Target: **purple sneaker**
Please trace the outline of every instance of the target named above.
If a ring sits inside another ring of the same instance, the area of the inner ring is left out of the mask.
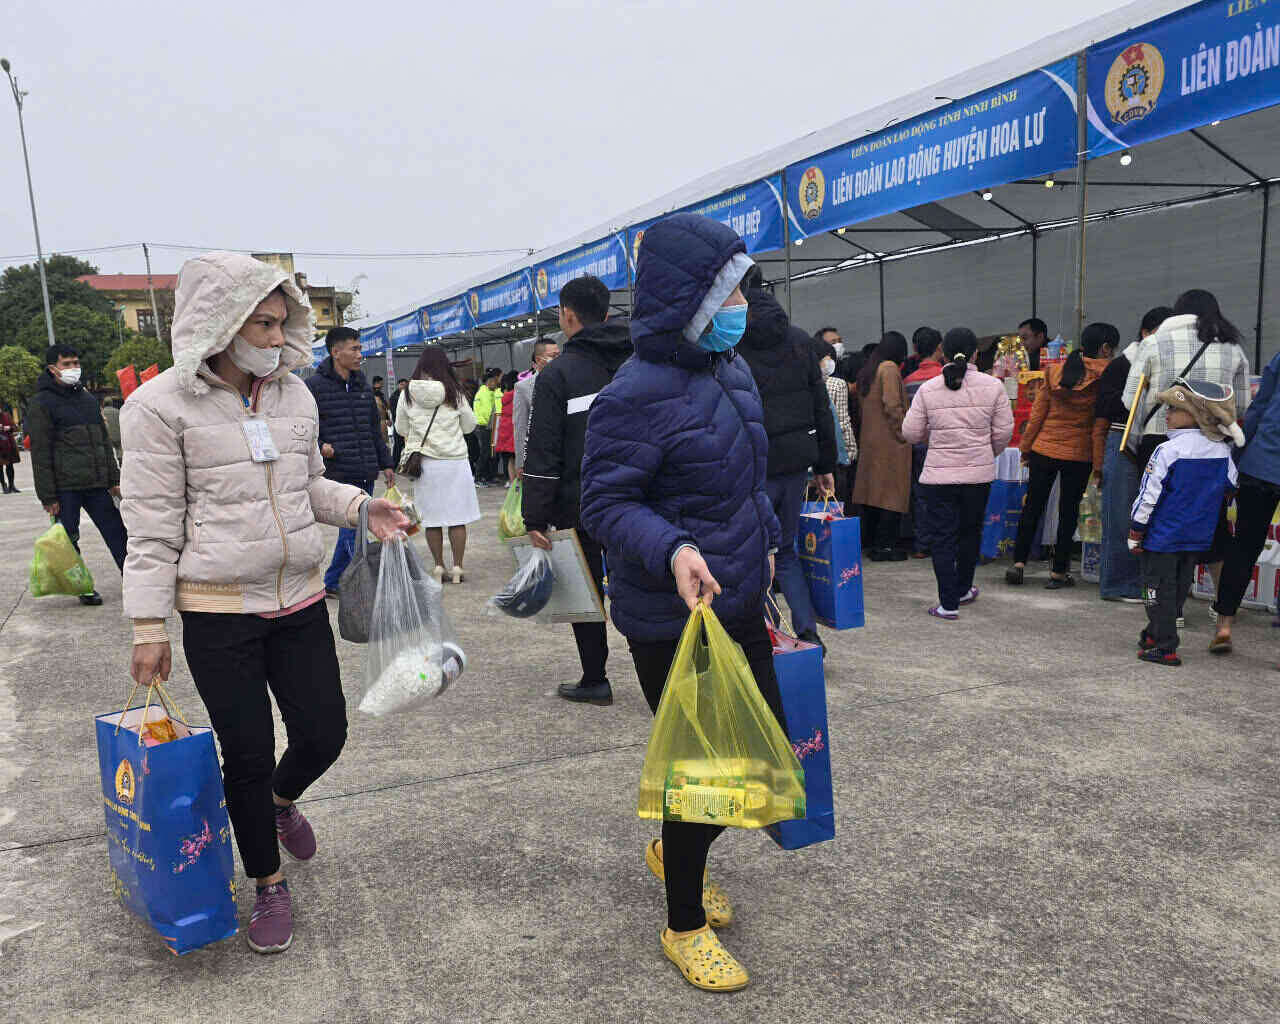
[[[962,606],[974,603],[978,598],[980,591],[977,586],[972,586],[963,596],[958,599],[958,604]]]
[[[282,882],[258,888],[247,937],[247,943],[254,952],[262,954],[280,953],[288,949],[292,940],[291,896],[286,882]]]
[[[315,836],[310,824],[293,803],[285,807],[275,807],[276,830],[280,844],[291,857],[299,861],[307,861],[315,855],[317,847]]]

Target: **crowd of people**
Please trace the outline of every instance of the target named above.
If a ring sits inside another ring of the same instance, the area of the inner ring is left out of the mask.
[[[743,652],[761,694],[786,733],[766,616],[780,620],[769,591],[783,595],[798,637],[822,644],[795,543],[803,502],[822,499],[860,516],[866,558],[879,563],[931,557],[939,593],[928,614],[951,621],[980,596],[974,577],[991,484],[1016,427],[1009,397],[972,329],[920,327],[850,351],[835,326],[809,335],[792,324],[734,232],[711,219],[681,213],[651,226],[640,250],[631,320],[610,315],[610,290],[592,276],[569,281],[559,295],[560,341],[538,340],[527,372],[485,370],[477,385],[460,380],[443,349],[429,345],[389,398],[363,375],[358,331],[329,330],[326,360],[305,383],[292,371],[311,362],[311,318],[305,297],[286,273],[246,256],[217,252],[188,261],[177,281],[172,367],[136,391],[118,413],[123,470],[98,401],[82,387],[77,352],[55,345],[26,415],[37,498],[77,542],[81,509],[95,521],[124,576],[124,613],[134,622],[130,672],[139,683],[168,678],[173,658],[165,619],[182,616],[184,656],[221,746],[227,807],[244,868],[258,882],[247,940],[255,952],[281,952],[292,943],[292,896],[280,866],[280,847],[302,861],[316,854],[316,835],[294,801],[340,756],[347,734],[345,702],[326,598],[336,597],[362,515],[383,540],[411,526],[404,507],[372,496],[377,479],[409,481],[437,581],[463,584],[468,526],[481,518],[477,487],[520,480],[523,522],[535,547],[550,548],[553,529],[576,529],[592,580],[602,591],[607,557],[611,622],[625,636],[644,697],[656,713],[681,631],[698,602],[709,603]],[[1195,563],[1220,566],[1213,652],[1230,652],[1234,617],[1280,498],[1280,355],[1267,368],[1254,403],[1239,334],[1207,291],[1191,290],[1143,317],[1137,341],[1125,346],[1115,325],[1093,322],[1067,357],[1043,354],[1049,329],[1034,317],[1021,325],[1029,364],[1045,374],[1019,444],[1029,486],[1007,584],[1021,586],[1056,481],[1059,521],[1046,588],[1068,588],[1078,505],[1091,480],[1101,485],[1103,516],[1102,598],[1147,603],[1140,658],[1177,665],[1178,625]],[[715,933],[734,919],[730,898],[706,871],[718,827],[666,820],[643,856],[667,892],[663,950],[694,986],[718,991],[742,987],[748,974]],[[612,704],[605,623],[574,625],[582,677],[558,688],[567,702]],[[0,409],[0,465],[20,457],[12,411]],[[277,762],[269,692],[282,710],[289,745]],[[334,551],[326,552],[319,523],[340,528]],[[1227,499],[1238,491],[1235,535],[1226,526]]]

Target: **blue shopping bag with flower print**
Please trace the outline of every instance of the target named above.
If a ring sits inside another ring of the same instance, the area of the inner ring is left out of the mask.
[[[148,689],[147,703],[95,719],[112,888],[115,895],[159,934],[171,952],[181,955],[236,934],[238,929],[231,834],[220,772],[211,729],[188,727],[158,683]],[[152,704],[152,695],[158,691],[162,703]]]
[[[797,533],[798,554],[818,621],[839,630],[864,626],[864,612],[859,519],[837,516],[829,512],[807,512],[800,515]]]

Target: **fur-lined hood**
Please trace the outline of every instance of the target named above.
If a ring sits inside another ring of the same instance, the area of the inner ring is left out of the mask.
[[[211,373],[204,365],[209,358],[226,349],[257,305],[278,286],[286,297],[287,317],[283,328],[285,344],[279,367],[267,380],[280,378],[296,367],[311,364],[315,320],[307,297],[286,271],[247,255],[228,252],[211,252],[185,262],[178,276],[172,332],[172,353],[180,388],[198,396],[207,392],[210,385],[199,376]]]

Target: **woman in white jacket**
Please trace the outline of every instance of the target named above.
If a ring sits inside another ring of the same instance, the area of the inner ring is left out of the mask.
[[[415,488],[415,500],[435,566],[433,572],[438,581],[444,578],[443,532],[447,527],[453,556],[452,581],[460,584],[464,578],[463,565],[466,541],[466,525],[481,518],[464,435],[476,430],[476,420],[443,349],[428,345],[420,358],[396,414],[395,431],[406,439],[401,473],[418,454],[421,465]]]

